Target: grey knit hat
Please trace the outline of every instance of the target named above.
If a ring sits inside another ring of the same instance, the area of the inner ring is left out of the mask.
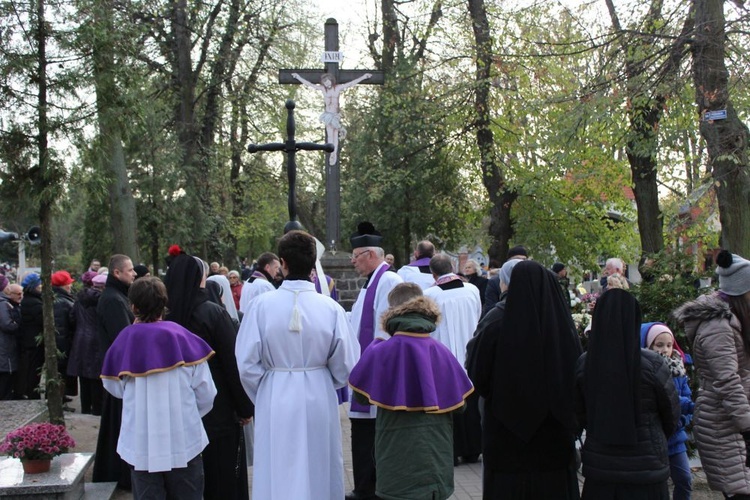
[[[499,275],[500,283],[505,283],[508,287],[510,284],[512,271],[515,266],[519,263],[523,261],[522,259],[510,259],[505,262],[501,268]]]
[[[717,257],[717,262],[718,266],[715,271],[719,277],[719,286],[720,290],[730,296],[739,296],[743,295],[750,290],[750,262],[738,255],[732,254],[726,250],[722,250]]]

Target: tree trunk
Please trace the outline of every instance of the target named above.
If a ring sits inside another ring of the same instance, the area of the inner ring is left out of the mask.
[[[110,217],[113,236],[112,253],[122,253],[128,255],[135,263],[139,263],[139,253],[137,241],[137,221],[135,201],[130,187],[120,127],[118,106],[119,94],[115,80],[115,64],[113,54],[114,49],[110,38],[114,30],[112,19],[113,7],[112,0],[97,3],[93,8],[96,40],[93,44],[93,71],[97,103],[100,148],[98,154],[109,180]]]
[[[38,130],[37,145],[38,149],[40,201],[39,212],[41,235],[41,266],[43,310],[43,337],[45,349],[45,362],[44,367],[45,389],[50,422],[65,425],[62,404],[62,387],[57,364],[57,352],[53,308],[54,299],[50,279],[53,268],[52,243],[52,223],[51,216],[56,188],[52,183],[55,178],[53,167],[49,162],[48,145],[47,88],[47,68],[46,43],[47,38],[44,0],[37,0],[37,35],[38,121]]]
[[[667,98],[663,91],[658,88],[660,80],[671,81],[676,78],[685,52],[684,48],[693,29],[693,17],[688,13],[680,36],[676,38],[660,71],[655,83],[646,79],[646,73],[652,69],[643,60],[645,54],[652,54],[650,48],[655,35],[654,30],[661,25],[662,0],[653,0],[642,24],[645,33],[628,34],[622,29],[613,0],[606,1],[614,30],[620,41],[620,50],[625,56],[625,73],[627,81],[629,107],[628,112],[629,126],[626,152],[630,166],[638,217],[638,225],[643,255],[659,253],[664,247],[663,226],[663,215],[659,207],[658,186],[657,181],[658,129]]]
[[[750,179],[748,175],[748,127],[740,121],[729,97],[728,80],[729,76],[725,63],[725,20],[722,0],[696,0],[696,26],[693,56],[693,72],[697,107],[701,118],[700,131],[706,143],[709,163],[717,192],[721,225],[721,243],[723,247],[746,257],[750,256]],[[705,112],[726,110],[726,119],[708,121],[704,119]]]
[[[634,105],[630,113],[630,123],[629,138],[627,144],[627,154],[632,174],[642,252],[645,255],[659,253],[664,247],[663,230],[663,216],[659,206],[657,179],[657,166],[656,155],[658,150],[657,139],[658,124],[662,115],[663,102],[659,99],[653,101],[640,94],[637,99],[647,99],[642,105]]]
[[[489,232],[492,241],[488,253],[490,258],[501,262],[505,260],[513,232],[513,221],[511,215],[511,208],[518,194],[507,187],[504,176],[497,159],[493,133],[490,127],[490,84],[492,57],[492,40],[484,0],[469,0],[468,4],[476,45],[475,125],[482,173],[482,179],[491,203]]]
[[[181,150],[181,163],[185,174],[187,195],[191,201],[188,215],[195,229],[191,234],[194,241],[188,242],[195,249],[201,248],[205,250],[206,238],[211,229],[207,221],[207,215],[201,199],[202,188],[209,180],[201,176],[199,163],[196,157],[198,137],[198,129],[195,117],[195,86],[196,78],[192,66],[192,45],[187,0],[170,0],[171,37],[170,41],[171,48],[172,84],[176,93],[175,124],[177,135]]]

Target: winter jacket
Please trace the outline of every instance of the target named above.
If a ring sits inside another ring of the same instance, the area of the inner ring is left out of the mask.
[[[97,320],[96,313],[101,291],[94,288],[86,288],[80,291],[73,307],[73,314],[75,318],[75,333],[67,369],[68,375],[98,380],[101,370],[104,354],[101,350],[97,332]]]
[[[673,382],[680,402],[681,414],[677,429],[668,440],[668,454],[671,456],[687,451],[686,443],[688,439],[688,435],[685,429],[692,421],[694,409],[694,403],[692,400],[692,392],[689,385],[688,376],[673,377]]]
[[[72,311],[75,300],[73,296],[63,288],[57,287],[53,287],[54,297],[53,307],[57,349],[64,355],[58,361],[58,369],[62,374],[66,374],[69,357],[75,331],[75,319]]]
[[[688,378],[686,375],[680,376],[676,376],[673,372],[672,379],[679,399],[681,414],[676,431],[672,434],[668,440],[668,455],[671,456],[687,451],[686,443],[688,439],[688,435],[685,429],[689,425],[693,418],[694,404]],[[683,362],[685,366],[692,363],[692,359],[689,354],[684,354],[675,341],[676,348],[673,350],[672,357],[679,357]],[[649,346],[645,345],[649,328],[656,323],[644,323],[641,328],[641,347],[649,350]]]
[[[745,466],[746,448],[741,432],[750,431],[750,357],[744,347],[739,320],[731,311],[728,303],[714,292],[689,302],[674,310],[674,315],[684,326],[688,340],[692,343],[693,359],[699,381],[693,424],[693,432],[700,455],[702,464],[711,488],[729,495],[750,494],[750,468]]]
[[[248,418],[254,415],[254,407],[241,384],[235,353],[236,330],[228,313],[223,307],[202,297],[197,302],[186,328],[206,342],[216,353],[208,362],[211,373],[218,392],[211,411],[202,418],[209,437],[219,435],[237,427],[237,417]],[[201,289],[200,294],[206,294],[205,289]]]
[[[127,295],[129,287],[119,280],[114,275],[110,274],[107,278],[107,282],[97,305],[97,316],[98,336],[101,350],[104,354],[114,341],[119,333],[126,327],[133,323],[134,319],[134,315],[131,310]]]
[[[37,341],[37,337],[42,335],[43,327],[43,310],[41,294],[34,290],[24,290],[24,296],[21,302],[21,329],[20,344],[22,350],[31,350],[36,349],[39,344]]]
[[[663,358],[658,354],[652,351],[641,349],[640,413],[637,417],[637,443],[631,446],[613,445],[600,442],[590,436],[586,437],[582,450],[583,475],[588,479],[604,482],[634,484],[650,484],[666,481],[670,474],[667,446],[667,437],[672,435],[680,416],[679,404],[671,374]],[[576,410],[580,425],[586,428],[585,373],[586,353],[578,359],[576,370],[576,391],[575,396]]]
[[[19,358],[18,339],[20,331],[20,309],[19,305],[13,303],[4,293],[0,293],[0,372],[6,373],[15,372],[18,368]]]

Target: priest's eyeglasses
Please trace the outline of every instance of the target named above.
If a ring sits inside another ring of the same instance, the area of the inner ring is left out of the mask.
[[[361,256],[369,252],[371,252],[371,250],[365,250],[357,254],[353,254],[352,256],[352,260],[356,260]]]

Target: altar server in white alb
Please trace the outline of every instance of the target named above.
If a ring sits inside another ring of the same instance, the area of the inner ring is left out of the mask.
[[[255,297],[241,325],[235,351],[242,384],[256,406],[255,420],[254,465],[252,498],[267,500],[335,499],[344,497],[344,470],[340,422],[336,389],[346,386],[350,371],[359,359],[358,347],[342,307],[330,298],[318,293],[309,278],[316,260],[315,240],[303,231],[290,231],[279,240],[278,249],[284,280],[279,289]]]
[[[482,307],[478,287],[464,281],[453,272],[453,266],[450,257],[444,254],[437,254],[430,261],[430,267],[436,284],[424,291],[424,295],[431,298],[438,304],[443,319],[431,335],[447,347],[457,359],[461,366],[465,366],[466,346],[476,330]],[[481,424],[478,406],[478,395],[473,395],[466,399],[466,410],[462,413],[454,413],[454,464],[462,460],[468,463],[476,462],[481,454]]]
[[[360,353],[364,351],[376,338],[387,339],[391,336],[382,329],[381,316],[389,308],[388,295],[395,286],[403,282],[399,274],[389,271],[390,266],[385,260],[382,245],[383,237],[370,222],[363,222],[358,225],[357,231],[350,236],[352,251],[351,261],[358,274],[367,280],[352,308],[349,319],[358,340]],[[376,481],[374,455],[375,423],[377,407],[351,399],[350,412],[354,490],[345,497],[348,500],[366,500],[375,498]]]
[[[121,331],[106,354],[101,375],[105,389],[115,397],[123,400],[122,422],[116,451],[131,468],[133,499],[172,498],[199,500],[203,497],[204,481],[201,453],[209,442],[201,419],[211,410],[217,393],[207,361],[215,353],[206,342],[176,323],[161,320],[167,303],[166,287],[157,277],[144,277],[133,283],[128,294],[136,319],[135,323]]]

